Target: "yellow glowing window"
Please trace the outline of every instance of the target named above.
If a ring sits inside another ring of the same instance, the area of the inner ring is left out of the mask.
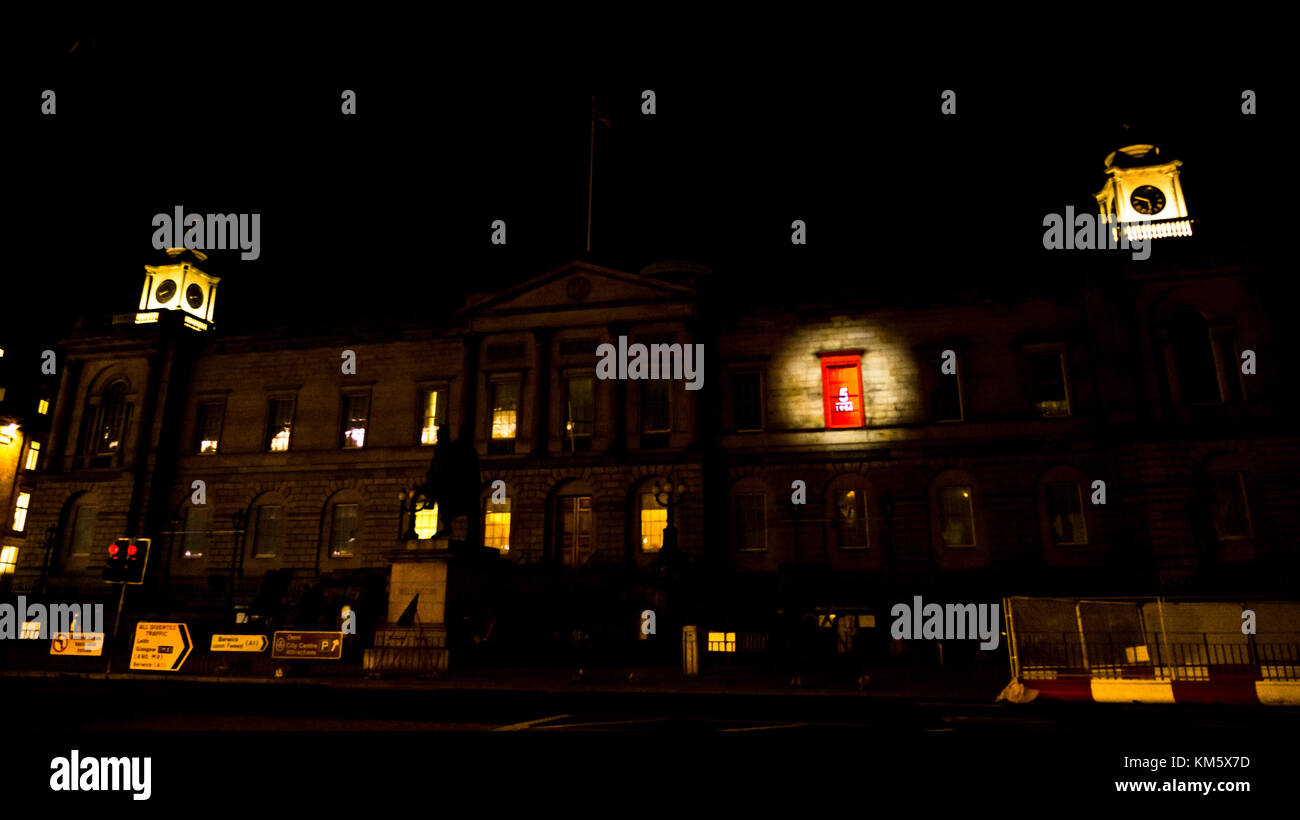
[[[30,493],[22,492],[18,496],[14,512],[12,528],[15,532],[24,532],[30,499]]]
[[[660,506],[652,493],[646,493],[641,496],[642,501],[640,513],[641,527],[641,547],[643,551],[652,552],[660,550],[663,545],[663,534],[667,524],[667,509]]]
[[[714,652],[736,652],[736,633],[732,632],[708,632],[707,651]]]
[[[24,622],[22,628],[20,636],[21,639],[30,640],[39,639],[42,621],[36,621]]]
[[[436,504],[428,509],[417,511],[415,518],[414,528],[418,538],[422,540],[432,538],[437,531],[438,515],[438,507]]]
[[[135,317],[135,323],[138,324],[157,323],[159,319],[159,314],[156,312],[148,312],[146,313],[138,313]]]
[[[498,549],[504,552],[509,550],[511,516],[510,501],[508,497],[504,502],[497,504],[488,503],[485,514],[484,527],[484,545],[488,547]]]
[[[518,381],[503,381],[492,384],[492,439],[513,439],[516,435],[516,429],[519,389]]]
[[[47,414],[49,409],[49,401],[45,399],[41,399],[38,403],[38,414]]]
[[[40,443],[36,441],[30,441],[26,458],[24,465],[24,469],[31,471],[35,471],[39,460]]]
[[[431,445],[437,443],[441,404],[439,400],[439,391],[435,390],[422,391],[422,410],[420,440],[421,445]]]
[[[4,400],[6,392],[6,388],[0,385],[0,401]]]
[[[18,548],[15,546],[7,546],[0,550],[0,575],[13,574],[16,568],[18,553]]]

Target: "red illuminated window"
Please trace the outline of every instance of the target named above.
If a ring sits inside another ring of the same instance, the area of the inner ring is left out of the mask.
[[[821,358],[825,417],[826,428],[855,428],[863,426],[862,387],[859,354],[827,356]]]

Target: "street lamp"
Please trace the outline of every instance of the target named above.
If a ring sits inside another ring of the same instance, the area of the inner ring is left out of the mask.
[[[405,541],[415,541],[420,539],[415,527],[416,517],[419,512],[435,506],[425,494],[415,489],[409,488],[398,492],[398,499],[402,506],[402,518],[399,524],[399,539]]]
[[[657,503],[667,510],[665,527],[663,531],[663,542],[657,564],[673,564],[679,556],[677,529],[675,523],[675,514],[677,507],[682,506],[686,493],[686,485],[678,480],[675,486],[671,477],[662,484],[657,480],[653,484],[652,491]]]

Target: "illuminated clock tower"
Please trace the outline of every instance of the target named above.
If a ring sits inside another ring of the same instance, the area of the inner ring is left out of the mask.
[[[206,262],[208,256],[200,251],[182,248],[172,248],[165,251],[172,261],[166,264],[145,266],[146,274],[136,318],[136,324],[156,322],[160,308],[185,312],[184,325],[202,332],[213,325],[213,312],[217,288],[220,278],[204,272],[197,265]]]
[[[1113,225],[1112,235],[1117,238],[1121,229],[1128,240],[1186,236],[1192,236],[1192,225],[1179,178],[1180,160],[1161,160],[1158,147],[1150,144],[1133,144],[1111,153],[1105,160],[1107,181],[1102,190],[1095,194],[1104,221]]]

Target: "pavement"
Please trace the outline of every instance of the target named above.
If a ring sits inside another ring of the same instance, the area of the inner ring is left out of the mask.
[[[677,668],[610,668],[586,670],[580,678],[572,670],[536,668],[457,669],[437,678],[344,676],[324,674],[292,675],[279,678],[267,676],[206,676],[129,672],[77,672],[38,670],[0,670],[1,677],[61,679],[173,681],[311,685],[334,688],[390,690],[497,690],[564,693],[579,691],[715,694],[787,695],[797,697],[836,695],[992,702],[1010,679],[1010,673],[999,665],[935,668],[883,667],[869,671],[863,685],[848,677],[804,676],[799,686],[792,686],[789,676],[746,670],[707,671],[697,676],[686,676]]]

